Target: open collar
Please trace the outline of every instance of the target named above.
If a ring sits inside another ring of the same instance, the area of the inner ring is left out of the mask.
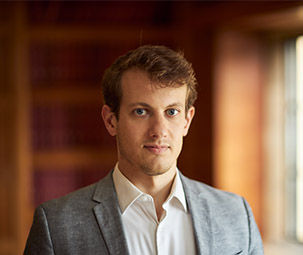
[[[114,185],[117,195],[119,204],[122,214],[140,197],[146,195],[146,194],[136,187],[133,183],[129,181],[127,177],[122,174],[118,167],[117,163],[113,172],[113,179]],[[177,168],[176,172],[170,193],[167,199],[164,204],[168,203],[171,199],[176,198],[179,202],[183,210],[187,213],[187,206],[184,192],[183,187],[178,169]]]

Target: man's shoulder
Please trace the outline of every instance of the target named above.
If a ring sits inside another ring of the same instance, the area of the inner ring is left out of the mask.
[[[242,249],[243,253],[263,254],[262,243],[258,229],[251,210],[248,204],[244,198],[236,194],[220,190],[203,183],[182,176],[182,179],[188,203],[193,216],[193,221],[197,223],[202,228],[201,234],[206,227],[210,227],[209,233],[214,241],[214,248],[216,254],[226,254],[227,251],[231,254],[239,254]]]
[[[203,183],[183,177],[183,182],[185,194],[189,204],[191,208],[195,208],[199,210],[205,210],[206,207],[211,212],[212,216],[216,218],[216,222],[223,225],[228,223],[226,222],[242,222],[243,227],[247,219],[249,214],[251,214],[249,205],[244,198],[236,194],[215,188]],[[226,221],[227,218],[233,221]]]
[[[80,208],[84,206],[87,206],[88,203],[92,203],[92,198],[96,188],[97,184],[98,183],[95,183],[77,190],[58,198],[53,199],[45,202],[40,205],[44,210],[51,210],[64,211],[73,209],[76,207]]]
[[[243,198],[240,196],[234,193],[226,191],[221,190],[217,188],[211,186],[199,181],[188,178],[189,177],[182,176],[182,180],[185,190],[185,192],[189,192],[194,195],[205,199],[209,202],[211,203],[220,204],[222,205],[227,203],[228,204],[239,203],[243,204]]]

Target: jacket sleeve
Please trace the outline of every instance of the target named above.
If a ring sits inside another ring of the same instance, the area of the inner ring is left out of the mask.
[[[243,199],[244,205],[246,209],[248,218],[249,236],[250,237],[249,244],[249,255],[262,255],[264,254],[262,241],[261,236],[256,223],[251,209],[249,205],[245,199]]]
[[[54,252],[50,234],[48,224],[47,218],[44,210],[42,206],[41,206],[36,209],[34,216],[33,222],[27,241],[24,252],[24,255],[52,255],[56,254]]]

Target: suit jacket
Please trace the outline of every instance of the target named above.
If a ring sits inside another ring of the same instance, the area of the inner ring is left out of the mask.
[[[120,209],[112,178],[112,172],[97,183],[81,189],[61,198],[49,201],[41,205],[36,209],[33,222],[24,252],[27,255],[68,255],[89,255],[100,254],[123,255],[129,254],[123,228]],[[196,242],[197,254],[208,255],[232,255],[236,254],[247,255],[258,255],[263,254],[263,250],[261,238],[250,208],[246,201],[241,197],[231,193],[221,191],[199,182],[187,178],[180,174],[189,210],[191,214]]]

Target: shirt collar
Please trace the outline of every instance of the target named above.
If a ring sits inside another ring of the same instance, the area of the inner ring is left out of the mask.
[[[117,194],[119,204],[122,214],[140,197],[146,194],[139,189],[124,176],[121,172],[118,167],[118,162],[114,168],[113,175],[113,180],[114,184]],[[178,169],[177,168],[176,174],[172,186],[171,191],[167,199],[164,204],[169,203],[174,197],[178,200],[182,207],[185,212],[187,212],[187,206],[183,186],[180,177]]]

